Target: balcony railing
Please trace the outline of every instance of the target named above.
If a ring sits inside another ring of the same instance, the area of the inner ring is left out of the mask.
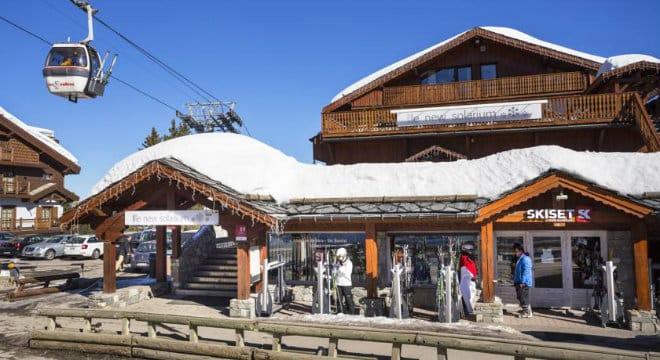
[[[420,125],[416,126],[397,126],[397,116],[388,109],[366,110],[358,110],[322,114],[322,124],[323,138],[354,136],[365,136],[458,131],[505,128],[514,128],[582,124],[612,122],[631,122],[639,125],[643,119],[638,119],[645,111],[638,109],[639,105],[635,101],[636,93],[624,93],[622,94],[604,94],[562,97],[549,99],[547,103],[542,105],[542,119],[530,120],[503,121],[484,123],[448,124]]]
[[[59,223],[57,219],[43,218],[19,218],[14,220],[12,219],[2,219],[0,222],[0,231],[20,232],[24,231],[45,230],[53,230],[59,228]]]
[[[14,179],[8,181],[8,178],[4,178],[0,177],[0,195],[21,195],[29,193],[31,190],[31,183],[28,181],[18,181]]]
[[[579,72],[547,74],[524,76],[515,76],[496,79],[465,81],[441,84],[387,87],[383,89],[383,97],[382,104],[371,104],[386,106],[417,105],[424,105],[450,103],[456,103],[476,100],[497,98],[499,99],[518,98],[548,94],[575,94],[583,92],[587,87],[587,77]]]

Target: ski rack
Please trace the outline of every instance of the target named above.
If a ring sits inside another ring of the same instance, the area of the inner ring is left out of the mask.
[[[284,280],[284,266],[286,263],[280,260],[270,263],[266,257],[261,267],[262,269],[262,286],[261,293],[257,296],[256,307],[256,316],[271,316],[273,312],[273,299],[268,289],[268,274],[270,270],[278,270],[278,279],[276,295],[277,293],[277,303],[282,303],[284,289],[286,288],[286,284]]]

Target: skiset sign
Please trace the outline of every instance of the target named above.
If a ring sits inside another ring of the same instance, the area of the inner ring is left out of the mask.
[[[528,209],[525,213],[525,220],[557,223],[559,222],[574,223],[572,222],[581,223],[587,223],[591,222],[592,209],[589,207],[577,207],[574,209]]]

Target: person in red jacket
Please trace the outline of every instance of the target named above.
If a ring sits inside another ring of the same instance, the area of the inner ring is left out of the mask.
[[[464,309],[467,314],[473,314],[473,308],[476,302],[476,285],[477,267],[474,258],[474,245],[468,243],[461,246],[461,255],[459,261],[460,281],[459,285],[462,293]]]

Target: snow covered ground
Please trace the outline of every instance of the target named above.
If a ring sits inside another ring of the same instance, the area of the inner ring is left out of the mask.
[[[325,166],[300,163],[280,151],[247,136],[225,133],[205,133],[172,139],[132,154],[118,163],[93,187],[90,196],[100,192],[109,185],[124,178],[150,161],[162,158],[175,158],[202,173],[244,194],[272,195],[279,203],[285,203],[294,198],[347,198],[397,196],[429,196],[474,195],[494,199],[506,192],[553,169],[569,173],[623,194],[640,195],[646,192],[660,192],[660,153],[609,153],[579,152],[555,146],[543,146],[507,151],[478,159],[439,163],[432,162],[340,165]]]

